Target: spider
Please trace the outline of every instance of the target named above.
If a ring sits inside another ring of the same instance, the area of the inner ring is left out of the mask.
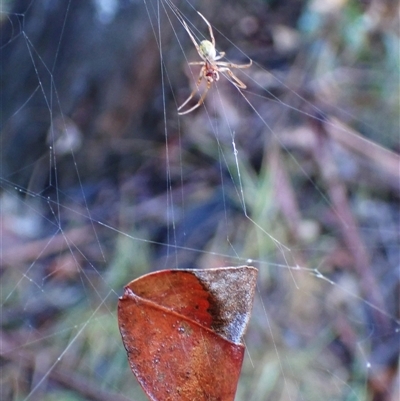
[[[181,20],[185,29],[189,35],[202,61],[189,62],[189,65],[201,65],[202,67],[196,83],[196,87],[182,105],[178,107],[178,114],[181,115],[188,114],[202,105],[209,89],[214,81],[219,81],[219,72],[226,72],[231,79],[229,81],[239,89],[246,89],[246,85],[238,78],[235,75],[230,68],[249,68],[252,64],[252,60],[247,64],[240,65],[219,60],[225,56],[225,52],[217,52],[215,46],[215,40],[212,28],[207,19],[199,12],[198,13],[208,26],[211,42],[208,40],[203,40],[198,44],[189,29],[185,21]],[[206,88],[199,100],[194,106],[185,111],[181,111],[194,96],[197,91],[200,84],[204,78],[206,81]]]

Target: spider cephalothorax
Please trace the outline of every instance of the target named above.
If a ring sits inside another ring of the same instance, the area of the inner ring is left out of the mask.
[[[240,65],[218,60],[225,56],[225,52],[217,52],[215,46],[215,41],[211,25],[199,11],[198,13],[206,23],[208,27],[211,40],[203,40],[198,44],[188,27],[185,21],[182,20],[184,27],[188,33],[202,61],[190,62],[189,65],[202,65],[200,72],[195,88],[186,100],[178,109],[179,114],[181,115],[189,113],[199,107],[203,103],[207,93],[210,88],[212,83],[219,80],[219,72],[225,72],[229,75],[231,83],[235,85],[239,89],[245,89],[246,85],[238,78],[233,73],[230,68],[249,68],[252,64],[252,60],[248,64]],[[180,111],[193,97],[197,91],[202,79],[206,79],[206,88],[199,100],[194,106],[184,111]]]

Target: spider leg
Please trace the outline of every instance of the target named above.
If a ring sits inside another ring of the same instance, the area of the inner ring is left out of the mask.
[[[210,35],[211,41],[214,47],[215,47],[215,39],[214,37],[212,28],[210,24],[206,18],[199,12],[198,13],[205,22],[207,25],[209,29],[209,33]]]
[[[219,60],[216,64],[219,66],[230,68],[249,68],[252,64],[252,60],[249,60],[251,61],[247,64],[236,64],[228,62],[220,61]]]
[[[215,57],[214,61],[215,61],[219,60],[225,56],[225,52],[219,52],[218,56]]]
[[[201,56],[201,54],[199,46],[196,41],[188,26],[184,20],[182,19],[181,21],[184,27],[192,41],[199,55]]]
[[[219,72],[227,72],[229,76],[232,80],[228,80],[233,84],[239,89],[246,89],[247,87],[231,70],[227,67],[223,67],[219,69]]]
[[[196,87],[193,90],[189,96],[184,102],[182,105],[177,108],[178,112],[188,103],[199,90],[199,86],[203,78],[204,78],[205,67],[204,64],[200,71],[199,76],[196,83]],[[193,110],[191,109],[188,111],[177,113],[181,115]],[[200,104],[196,105],[197,107],[200,106],[201,102]],[[201,99],[200,100],[203,98],[204,94],[203,94]],[[208,87],[208,82],[207,85]],[[208,90],[207,88],[206,91]]]
[[[209,89],[210,89],[211,85],[211,81],[207,81],[207,85],[205,90],[198,102],[192,107],[189,109],[183,112],[180,112],[177,114],[182,115],[187,114],[198,108],[198,107],[202,105]],[[195,90],[188,99],[183,105],[178,108],[178,111],[192,98],[195,92]]]

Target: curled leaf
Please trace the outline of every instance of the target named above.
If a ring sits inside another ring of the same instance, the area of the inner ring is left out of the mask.
[[[126,286],[118,306],[118,317],[120,330],[131,368],[148,397],[155,401],[233,401],[244,356],[244,347],[242,340],[251,313],[256,281],[257,271],[254,267],[243,266],[200,270],[167,270],[149,274],[132,281]]]

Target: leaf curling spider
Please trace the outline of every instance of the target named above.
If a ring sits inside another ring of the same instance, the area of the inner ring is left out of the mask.
[[[225,56],[225,52],[217,52],[215,45],[215,39],[211,25],[205,17],[199,12],[198,13],[208,26],[211,42],[208,40],[203,40],[198,44],[185,21],[181,20],[182,24],[189,35],[202,61],[189,62],[189,65],[202,65],[196,84],[196,87],[185,101],[178,108],[178,114],[181,115],[188,114],[202,105],[209,90],[213,82],[219,81],[219,72],[226,72],[231,79],[227,79],[239,89],[246,89],[246,85],[231,71],[231,68],[236,68],[241,69],[250,67],[252,64],[252,60],[247,64],[243,64],[241,65],[219,60]],[[195,105],[187,110],[181,111],[194,96],[199,89],[199,85],[204,78],[206,81],[206,88],[199,100]]]

